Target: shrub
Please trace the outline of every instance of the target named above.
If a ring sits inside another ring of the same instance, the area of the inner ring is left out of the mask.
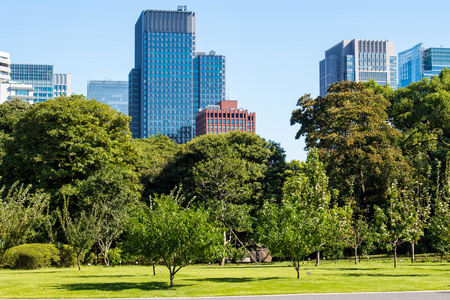
[[[60,260],[59,265],[63,267],[71,267],[76,265],[77,263],[77,259],[76,255],[73,250],[72,246],[68,245],[62,245],[58,247],[60,252]]]
[[[122,251],[118,248],[114,248],[116,249],[110,249],[108,252],[108,257],[110,261],[110,265],[112,266],[115,265],[119,265],[119,263],[122,259],[121,255]]]
[[[49,267],[59,262],[60,258],[59,254],[59,250],[52,244],[24,244],[8,249],[4,256],[4,266],[17,269],[34,269],[42,267]]]

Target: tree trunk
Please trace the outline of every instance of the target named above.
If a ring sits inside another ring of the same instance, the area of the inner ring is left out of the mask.
[[[359,247],[355,247],[354,249],[355,257],[355,265],[357,265],[358,261],[358,253],[357,248]]]
[[[221,262],[221,266],[224,266],[225,264],[225,258],[226,260],[225,255],[226,257],[225,247],[227,242],[226,239],[226,233],[224,230],[223,235],[223,240],[224,238],[223,242],[224,250],[223,256]]]
[[[152,263],[153,267],[153,274],[155,277],[156,273],[156,262],[153,261]]]
[[[412,263],[416,262],[415,261],[415,244],[413,241],[411,244],[412,250],[411,264]]]
[[[81,254],[77,254],[77,263],[79,271],[81,271]]]
[[[170,272],[170,286],[174,286],[174,276],[172,272]]]
[[[394,245],[394,268],[398,267],[397,266],[397,245]]]
[[[316,262],[315,266],[319,266],[320,264],[320,251],[317,251],[316,254]]]

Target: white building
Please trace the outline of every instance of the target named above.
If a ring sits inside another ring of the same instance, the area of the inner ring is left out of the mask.
[[[54,74],[53,80],[54,88],[54,97],[58,97],[62,95],[70,96],[71,94],[71,74]]]
[[[24,84],[11,81],[11,67],[10,54],[5,52],[0,52],[0,103],[18,98],[24,101],[31,103],[33,102],[33,86],[30,84]]]

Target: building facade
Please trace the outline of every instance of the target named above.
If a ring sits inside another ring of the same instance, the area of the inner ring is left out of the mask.
[[[9,53],[0,51],[0,82],[7,81],[8,81],[12,78],[10,76],[11,74],[11,64],[10,55]]]
[[[444,68],[450,68],[450,48],[437,47],[427,48],[423,48],[423,43],[419,43],[411,48],[399,53],[398,57],[399,61],[399,87],[407,87],[410,83],[419,81],[423,78],[430,78],[433,76],[438,76]]]
[[[15,82],[32,85],[34,90],[33,95],[34,99],[33,100],[34,103],[42,102],[54,98],[54,86],[53,82],[54,76],[53,69],[53,65],[33,64],[11,64],[11,80]]]
[[[256,118],[255,113],[250,113],[246,110],[237,107],[237,101],[233,100],[222,100],[216,104],[207,106],[196,115],[196,135],[198,136],[210,133],[215,134],[223,133],[233,131],[246,131],[255,133],[256,123]]]
[[[186,10],[186,6],[179,6],[177,11],[155,10],[147,10],[142,12],[135,26],[135,66],[129,74],[129,113],[132,118],[130,126],[134,138],[145,138],[160,133],[169,137],[178,143],[184,143],[192,139],[195,134],[195,116],[200,108],[225,99],[225,57],[211,52],[207,55],[203,53],[196,53],[195,13]]]
[[[93,98],[100,102],[108,104],[112,108],[124,114],[128,115],[128,81],[117,81],[105,80],[101,81],[93,80],[89,80],[87,84],[87,98]]]
[[[329,85],[333,83],[348,80],[359,82],[365,82],[373,79],[378,84],[385,85],[389,84],[394,90],[397,86],[397,59],[395,52],[394,43],[387,40],[373,40],[355,39],[350,41],[345,40],[325,51],[325,59],[319,62],[320,84],[320,96],[326,96]]]
[[[71,74],[54,74],[53,82],[54,88],[54,97],[58,97],[63,95],[70,96],[71,94]]]

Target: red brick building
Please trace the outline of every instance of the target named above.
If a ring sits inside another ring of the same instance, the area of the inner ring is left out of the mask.
[[[223,100],[214,105],[210,105],[196,115],[196,136],[211,133],[217,134],[222,132],[239,131],[255,132],[256,124],[255,113],[250,113],[246,110],[237,107],[237,100]]]

